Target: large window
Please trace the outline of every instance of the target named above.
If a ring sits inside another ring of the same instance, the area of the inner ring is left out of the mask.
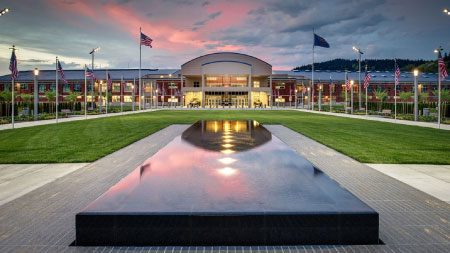
[[[429,91],[428,86],[428,85],[422,85],[422,92],[428,93],[428,89]]]
[[[253,81],[253,87],[258,88],[260,87],[260,81]]]
[[[124,91],[125,92],[131,92],[132,91],[133,83],[130,82],[129,84],[127,81],[126,86],[126,87]]]
[[[200,85],[198,81],[194,81],[194,87],[200,87]]]
[[[11,89],[11,84],[4,84],[3,88],[4,87],[3,91],[4,90],[5,91],[10,91]]]
[[[50,91],[56,91],[56,84],[50,84]]]
[[[28,84],[22,84],[24,83],[20,84],[20,89],[23,90],[28,90]]]
[[[82,85],[80,84],[74,84],[73,88],[74,92],[81,92],[82,90]]]
[[[70,90],[70,85],[68,84],[63,84],[63,91],[64,93],[68,93]]]
[[[178,89],[178,83],[169,83],[168,86],[169,89]]]

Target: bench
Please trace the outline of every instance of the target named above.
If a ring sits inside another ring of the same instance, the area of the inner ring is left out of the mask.
[[[64,115],[65,114],[66,115],[71,114],[71,110],[69,109],[61,109],[61,114]]]
[[[392,113],[392,110],[388,109],[384,109],[378,114],[389,115]]]

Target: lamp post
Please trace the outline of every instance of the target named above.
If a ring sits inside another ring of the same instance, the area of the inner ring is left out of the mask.
[[[2,16],[9,12],[11,10],[8,8],[4,8],[6,9],[2,9],[0,12],[0,16]]]
[[[351,114],[353,114],[353,102],[354,98],[353,100],[354,95],[353,88],[354,84],[354,80],[351,80],[350,82],[351,86],[350,90],[351,88]]]
[[[308,96],[306,96],[310,98],[311,96],[311,88],[309,87],[307,88],[308,94]],[[311,110],[311,101],[307,98],[308,100],[308,109]]]
[[[92,78],[91,81],[92,84],[91,89],[91,108],[93,111],[94,105],[93,105],[94,103],[94,78]],[[92,67],[92,72],[94,72],[94,56],[95,52],[99,51],[100,49],[100,47],[97,47],[93,49],[89,54],[93,55],[92,56],[92,64],[91,69]]]
[[[37,68],[35,68],[33,72],[34,76],[34,120],[37,121],[38,119],[38,84],[38,80],[37,80],[39,73],[39,69]]]
[[[100,80],[99,87],[99,105],[100,115],[102,112],[102,88],[103,80]]]
[[[413,73],[414,73],[414,120],[417,121],[418,121],[418,84],[417,80],[419,72],[416,68]]]
[[[361,108],[362,99],[361,92],[361,56],[363,53],[360,49],[354,46],[353,45],[353,49],[358,52],[359,56],[359,83],[358,87],[359,95],[359,108]],[[352,113],[353,111],[353,103],[352,105]],[[353,97],[352,100],[353,102]]]

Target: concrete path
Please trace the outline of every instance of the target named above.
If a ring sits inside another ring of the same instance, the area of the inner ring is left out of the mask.
[[[437,122],[418,122],[406,120],[398,120],[371,115],[368,115],[367,119],[365,115],[356,115],[340,113],[335,113],[319,111],[314,111],[303,109],[293,109],[299,111],[320,114],[329,115],[341,117],[352,118],[370,120],[376,121],[393,123],[397,124],[410,125],[424,127],[435,128],[439,128]],[[450,130],[450,125],[446,124],[440,124],[440,129],[446,130]]]
[[[87,165],[87,163],[61,163],[57,164],[0,164],[0,206],[8,202],[24,195],[40,187],[49,183],[74,171]]]
[[[426,193],[450,204],[450,165],[429,165],[397,164],[365,164],[387,175],[413,187]]]
[[[19,128],[36,126],[41,125],[56,124],[56,119],[52,119],[50,120],[28,121],[23,122],[19,122],[15,121],[14,128]],[[96,115],[87,115],[87,120],[91,119],[107,117],[111,117],[124,115],[131,114],[146,112],[154,111],[157,109],[148,109],[144,110],[141,110],[129,111],[121,113],[112,113]],[[84,115],[74,115],[67,118],[62,118],[58,119],[58,123],[67,122],[71,121],[84,120],[86,119]],[[0,126],[0,130],[12,129],[12,124],[3,124],[1,125]]]

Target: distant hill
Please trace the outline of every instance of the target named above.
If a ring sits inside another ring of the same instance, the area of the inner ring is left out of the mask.
[[[402,71],[411,71],[417,67],[421,72],[432,73],[437,73],[437,61],[416,60],[404,59],[397,59],[397,63],[399,67]],[[327,61],[314,64],[315,70],[341,70],[358,71],[358,60],[338,59]],[[361,68],[363,72],[367,63],[368,66],[368,71],[394,71],[394,59],[366,59],[361,62]],[[311,70],[311,64],[307,64],[293,69],[294,70],[304,71],[305,70]],[[443,59],[447,66],[447,70],[450,71],[448,68],[450,65],[450,57],[446,53]]]

